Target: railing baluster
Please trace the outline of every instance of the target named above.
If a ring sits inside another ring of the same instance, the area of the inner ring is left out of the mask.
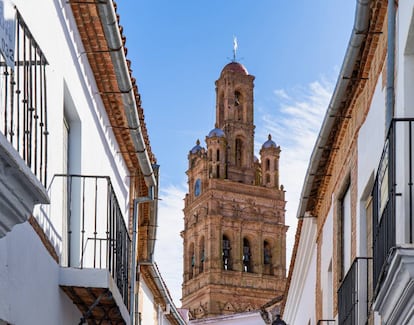
[[[34,111],[34,117],[33,117],[35,122],[34,125],[34,166],[35,174],[38,175],[38,111],[37,99],[37,95],[38,87],[37,89],[38,82],[37,69],[38,71],[37,64],[37,51],[34,51],[34,59],[35,63],[34,70],[34,89],[32,97],[31,95],[32,101],[32,108]],[[42,174],[39,174],[40,178]]]
[[[23,63],[24,61],[23,68],[23,97],[22,101],[23,105],[23,141],[22,145],[23,159],[27,161],[26,147],[27,129],[27,105],[26,107],[27,99],[27,72],[26,65],[27,67],[26,61],[27,63],[26,50],[26,34],[23,40]]]
[[[94,257],[93,266],[95,269],[96,265],[96,249],[97,231],[97,210],[98,206],[97,201],[98,191],[98,187],[97,183],[98,179],[96,177],[95,179],[95,188],[94,211],[94,233],[93,231],[94,237]]]
[[[81,266],[79,267],[83,268],[84,246],[85,247],[84,237],[85,231],[85,182],[86,178],[82,178],[82,196],[81,215]]]
[[[4,67],[4,71],[3,73],[5,81],[4,82],[5,91],[4,92],[4,134],[6,137],[7,139],[8,135],[8,130],[7,126],[8,120],[8,107],[7,103],[8,87],[7,74],[8,76],[7,66]]]
[[[43,169],[44,169],[43,163],[44,163],[43,157],[45,153],[44,152],[45,143],[44,138],[44,134],[45,130],[44,125],[45,125],[44,118],[45,113],[44,111],[43,94],[43,90],[45,83],[43,77],[44,79],[43,69],[40,69],[40,76],[39,80],[40,86],[40,125],[39,123],[40,129],[40,157],[39,174],[42,175],[45,173]]]
[[[409,190],[409,243],[412,244],[413,242],[413,233],[412,235],[413,229],[413,220],[412,199],[413,195],[412,190],[413,186],[412,171],[412,121],[409,121],[409,151],[408,149],[409,157],[409,167],[408,165],[409,171],[409,184],[408,182]]]
[[[72,233],[71,223],[72,219],[72,187],[73,177],[69,175],[69,181],[67,190],[68,192],[68,200],[67,198],[68,204],[68,252],[68,267],[72,266],[71,265],[71,249],[72,237],[71,239]]]
[[[28,118],[28,135],[27,133],[28,139],[28,163],[29,167],[32,167],[32,144],[33,122],[33,109],[32,98],[33,94],[32,65],[32,49],[31,42],[29,39],[29,57],[27,71],[28,69],[28,76],[27,80],[28,84],[27,91],[28,94],[27,98]],[[34,168],[34,172],[36,176],[37,172]]]
[[[46,97],[47,98],[46,76],[46,65],[44,64],[41,69],[42,69],[43,73],[43,88],[42,86],[43,94],[44,115],[45,130],[44,133],[45,140],[44,143],[45,148],[44,153],[44,169],[43,180],[43,184],[47,184],[47,168],[48,150],[47,152],[48,144],[48,136],[49,132],[48,131],[47,114],[48,110],[47,103]]]

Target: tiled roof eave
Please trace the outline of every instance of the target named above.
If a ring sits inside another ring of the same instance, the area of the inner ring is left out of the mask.
[[[128,125],[126,113],[124,109],[123,90],[118,83],[112,56],[113,49],[109,48],[107,39],[106,39],[102,20],[99,14],[99,10],[98,6],[103,5],[98,2],[84,1],[70,2],[74,18],[76,22],[81,40],[84,48],[91,68],[95,78],[96,84],[119,146],[122,155],[130,171],[134,172],[140,168],[133,140]],[[148,134],[144,119],[144,113],[141,104],[140,96],[135,80],[132,76],[132,72],[130,68],[130,61],[126,60],[125,64],[128,66],[137,113],[143,138],[144,140],[149,159],[153,163],[157,162],[151,150]],[[121,34],[124,44],[126,39]],[[126,48],[118,49],[126,52]],[[122,28],[118,26],[121,32]]]

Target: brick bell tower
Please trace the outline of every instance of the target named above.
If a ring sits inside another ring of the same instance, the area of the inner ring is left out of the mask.
[[[206,148],[202,148],[199,139],[188,154],[189,166],[187,171],[189,188],[185,198],[184,216],[185,224],[182,234],[184,241],[184,267],[182,301],[183,308],[189,309],[191,319],[196,319],[255,310],[276,297],[283,294],[286,278],[286,232],[288,228],[285,224],[285,198],[283,186],[279,186],[279,165],[280,147],[269,137],[260,150],[260,160],[254,156],[253,91],[254,76],[249,75],[245,67],[234,61],[224,67],[216,84],[216,126],[206,137]]]

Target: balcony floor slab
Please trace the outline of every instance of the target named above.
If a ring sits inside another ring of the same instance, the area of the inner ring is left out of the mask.
[[[96,323],[103,324],[130,324],[129,313],[116,284],[107,269],[89,269],[69,268],[61,267],[60,274],[59,284],[62,289],[71,299],[77,306],[84,316],[91,309],[91,315],[86,319],[90,321],[93,320],[92,324]],[[99,297],[100,299],[96,306],[91,308]]]

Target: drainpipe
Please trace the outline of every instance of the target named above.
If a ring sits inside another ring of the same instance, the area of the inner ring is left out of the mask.
[[[130,313],[131,325],[135,325],[135,319],[134,315],[135,309],[135,286],[137,274],[137,268],[136,263],[137,253],[136,249],[138,238],[137,226],[138,222],[138,214],[139,204],[149,202],[154,202],[154,189],[152,186],[149,190],[149,196],[143,197],[139,197],[133,201],[133,231],[132,246],[131,277],[130,300]]]
[[[356,6],[355,19],[351,37],[348,44],[345,55],[336,85],[326,113],[317,139],[311,155],[309,165],[306,174],[300,198],[299,206],[297,212],[297,218],[303,218],[307,208],[307,204],[318,165],[323,153],[323,149],[326,145],[335,122],[335,118],[339,113],[342,107],[342,102],[346,99],[348,95],[346,91],[349,83],[364,40],[369,27],[370,7],[372,0],[358,0]]]
[[[387,27],[388,31],[387,48],[387,61],[386,100],[386,135],[391,125],[393,116],[395,103],[395,90],[394,86],[395,68],[395,37],[396,6],[394,0],[388,0],[388,23]]]
[[[155,186],[156,182],[154,174],[143,137],[137,110],[137,104],[135,98],[134,88],[132,84],[129,69],[126,62],[122,38],[119,30],[117,17],[114,8],[113,1],[106,1],[104,2],[98,2],[99,15],[101,19],[106,38],[119,87],[119,93],[121,94],[127,119],[128,128],[133,141],[139,164],[147,186]]]

